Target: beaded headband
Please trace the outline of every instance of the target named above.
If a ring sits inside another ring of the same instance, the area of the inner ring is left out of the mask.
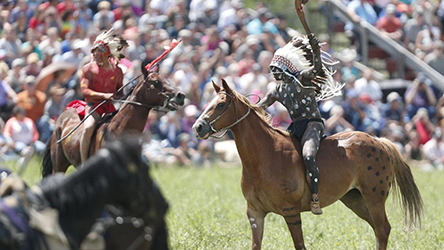
[[[296,73],[298,70],[288,59],[282,56],[278,55],[274,55],[274,56],[270,64],[270,66],[275,66],[280,68],[285,71],[285,70],[289,70],[292,73]]]

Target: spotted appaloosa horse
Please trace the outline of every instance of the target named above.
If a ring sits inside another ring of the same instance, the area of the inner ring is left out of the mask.
[[[184,94],[168,84],[167,80],[157,73],[148,73],[142,65],[142,69],[144,76],[144,80],[139,82],[135,87],[131,95],[127,98],[117,114],[108,122],[99,127],[94,138],[91,139],[90,152],[91,156],[104,144],[104,130],[115,136],[118,136],[124,133],[141,133],[145,126],[150,109],[163,107],[167,110],[177,110],[180,106],[184,104],[185,95]],[[74,109],[70,109],[63,112],[57,119],[50,143],[48,143],[44,156],[42,172],[42,177],[58,172],[65,172],[70,165],[78,166],[81,162],[80,153],[80,138],[83,131],[83,124],[70,136],[58,144],[58,140],[66,135],[76,126],[81,122],[80,118]]]
[[[242,163],[242,190],[247,203],[247,215],[252,227],[252,249],[261,249],[265,217],[267,213],[272,212],[283,216],[291,233],[295,249],[305,249],[300,213],[304,211],[310,211],[310,190],[305,177],[306,172],[301,154],[300,144],[295,148],[288,133],[272,127],[264,116],[264,110],[249,103],[248,99],[231,89],[223,79],[221,87],[212,82],[217,94],[192,127],[198,138],[206,139],[213,134],[230,129],[232,130]],[[375,232],[377,249],[386,249],[391,227],[387,219],[385,203],[391,189],[397,187],[399,191],[406,218],[412,223],[420,222],[422,207],[422,199],[411,172],[410,168],[393,143],[383,138],[376,138],[362,132],[344,132],[330,136],[321,142],[316,160],[320,171],[319,196],[323,207],[340,200],[362,219],[368,222]]]

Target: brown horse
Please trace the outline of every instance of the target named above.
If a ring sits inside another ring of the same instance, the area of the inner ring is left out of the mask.
[[[284,217],[290,231],[296,249],[305,249],[301,225],[301,212],[310,210],[310,190],[305,177],[305,169],[300,146],[295,148],[288,133],[272,127],[264,117],[264,110],[249,103],[248,99],[232,90],[223,79],[223,87],[213,84],[217,94],[192,127],[198,138],[206,139],[211,135],[231,129],[233,133],[242,164],[242,190],[247,203],[247,213],[252,229],[252,249],[260,249],[263,235],[264,219],[267,213],[273,212]],[[324,139],[321,143],[317,157],[320,172],[319,193],[321,204],[324,207],[340,200],[361,218],[368,222],[375,232],[377,249],[386,249],[391,228],[386,216],[385,203],[391,188],[399,187],[406,219],[413,223],[420,222],[422,210],[422,200],[409,167],[393,143],[383,138],[375,138],[363,132],[342,132]]]
[[[90,156],[94,154],[103,144],[104,132],[110,133],[116,136],[126,133],[141,133],[146,123],[148,114],[152,108],[163,108],[167,110],[177,110],[179,106],[184,104],[185,95],[168,84],[167,80],[156,73],[148,73],[142,65],[142,69],[144,76],[144,80],[138,83],[131,94],[126,100],[118,112],[109,122],[105,123],[98,128],[94,138],[91,139]],[[75,109],[70,109],[63,112],[58,118],[56,122],[54,131],[46,149],[42,164],[43,165],[42,174],[43,177],[58,172],[65,172],[70,165],[78,166],[81,162],[80,153],[80,139],[83,132],[83,124],[71,135],[61,142],[57,143],[58,140],[68,134],[81,121]]]

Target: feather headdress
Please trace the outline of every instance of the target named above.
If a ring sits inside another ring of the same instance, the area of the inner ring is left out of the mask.
[[[305,36],[303,37],[298,37],[293,39],[283,47],[276,51],[272,60],[269,66],[275,66],[283,70],[288,75],[292,76],[295,81],[303,88],[310,88],[316,90],[316,100],[318,101],[341,95],[341,89],[344,87],[345,83],[340,83],[334,80],[332,76],[336,71],[335,71],[330,68],[338,63],[331,60],[329,54],[321,50],[322,70],[311,82],[312,86],[303,85],[295,76],[301,71],[308,69],[313,66],[313,52],[308,38]]]
[[[128,45],[127,41],[121,36],[114,34],[114,29],[112,28],[107,31],[105,31],[99,35],[97,37],[93,45],[92,51],[93,50],[102,45],[105,49],[104,48],[105,51],[101,50],[106,53],[108,57],[112,57],[114,60],[116,64],[120,61],[119,60],[125,57],[122,53],[123,48],[127,47]]]

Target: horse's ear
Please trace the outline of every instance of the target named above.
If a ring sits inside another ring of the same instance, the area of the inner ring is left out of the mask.
[[[152,72],[159,73],[160,69],[159,64],[156,64],[153,69]]]
[[[148,63],[149,62],[145,60],[145,62],[144,60],[141,64],[141,70],[144,76],[144,79],[146,79],[149,73],[145,67]]]
[[[225,91],[230,94],[232,94],[233,91],[232,90],[228,84],[225,80],[226,79],[222,79],[222,86]]]
[[[214,81],[215,80],[211,80],[213,85],[214,90],[215,88],[216,93],[220,92],[221,87],[217,85]]]

